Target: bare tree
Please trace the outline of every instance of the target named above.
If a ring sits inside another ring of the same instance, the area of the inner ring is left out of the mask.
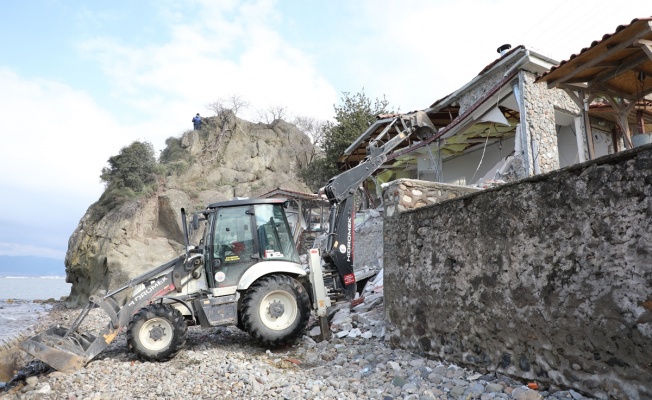
[[[218,116],[229,110],[233,112],[234,115],[238,115],[238,113],[241,109],[245,109],[249,106],[249,102],[245,100],[242,96],[233,94],[229,96],[220,98],[213,102],[206,105],[207,109],[214,112]]]
[[[322,142],[324,138],[324,129],[325,121],[319,120],[313,117],[307,116],[296,116],[292,122],[295,125],[303,132],[310,137],[312,143],[320,147],[322,146]]]
[[[310,152],[307,153],[308,163],[310,163],[314,160],[316,156],[322,152],[322,146],[324,138],[324,127],[326,123],[325,121],[319,120],[313,117],[305,116],[296,116],[293,121],[294,126],[295,125],[310,138],[311,142],[315,145]]]
[[[219,99],[205,106],[207,110],[212,111],[215,115],[219,115],[227,109],[223,99]]]
[[[284,119],[287,114],[287,108],[284,106],[275,105],[277,106],[270,106],[266,109],[262,110],[258,110],[258,117],[259,121],[268,124],[272,124],[274,121]]]
[[[245,100],[242,96],[238,95],[231,95],[229,98],[229,104],[231,108],[235,115],[237,115],[241,108],[242,109],[246,109],[250,105],[248,101]]]

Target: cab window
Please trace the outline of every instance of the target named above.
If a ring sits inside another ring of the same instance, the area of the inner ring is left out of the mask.
[[[213,250],[215,258],[222,259],[225,263],[242,261],[250,261],[254,250],[254,245],[252,231],[250,224],[251,220],[250,216],[246,212],[250,207],[246,206],[244,207],[235,207],[221,208],[218,212],[215,229]]]
[[[281,260],[299,263],[299,259],[295,244],[291,235],[289,226],[285,218],[282,206],[277,204],[255,205],[256,222],[260,247],[260,255],[262,259],[269,260]]]

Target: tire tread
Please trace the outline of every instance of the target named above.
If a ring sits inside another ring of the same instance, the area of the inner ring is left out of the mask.
[[[285,275],[270,275],[260,279],[250,286],[245,294],[240,312],[242,316],[242,322],[245,329],[254,339],[265,346],[274,347],[278,347],[292,342],[303,333],[307,325],[310,315],[310,302],[308,294],[303,286],[292,277]],[[261,331],[257,318],[254,317],[258,309],[257,297],[263,296],[265,292],[285,287],[289,286],[293,291],[297,299],[298,317],[298,322],[291,331],[279,336],[275,335],[268,335]]]

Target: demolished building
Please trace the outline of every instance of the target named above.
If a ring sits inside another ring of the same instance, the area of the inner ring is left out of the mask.
[[[652,151],[647,95],[652,91],[652,18],[641,18],[622,26],[543,74],[522,70],[504,82],[497,70],[493,86],[487,75],[487,89],[465,99],[472,102],[433,138],[414,143],[395,154],[385,173],[421,178],[416,151],[443,138],[464,141],[478,121],[491,112],[493,124],[501,117],[484,102],[493,97],[500,112],[505,110],[500,88],[511,87],[519,113],[514,131],[514,152],[510,170],[519,181],[393,216],[385,221],[385,278],[386,338],[393,345],[476,368],[554,385],[572,387],[598,398],[645,399],[652,395],[649,364],[652,314],[649,221],[652,197],[650,174]],[[483,145],[468,143],[468,152],[438,159],[441,182],[480,183],[455,181],[455,160],[472,159],[470,154],[481,149],[486,161],[492,138],[487,134]],[[414,181],[403,180],[392,197],[416,199]],[[466,166],[482,177],[482,162]],[[412,163],[416,168],[399,168]]]
[[[365,186],[380,203],[383,184],[399,179],[409,179],[465,186],[487,187],[548,172],[634,147],[630,133],[644,133],[652,122],[652,114],[645,108],[651,103],[645,97],[652,89],[652,72],[649,19],[635,19],[630,25],[618,27],[616,33],[605,37],[569,60],[560,63],[524,46],[502,46],[498,48],[499,56],[463,87],[436,101],[424,110],[439,132],[428,138],[412,137],[396,148]],[[380,115],[377,120],[348,147],[338,161],[342,169],[352,168],[368,156],[368,147],[391,122],[393,115]],[[637,136],[637,143],[646,143],[650,138]],[[382,140],[389,140],[395,133],[390,132]]]

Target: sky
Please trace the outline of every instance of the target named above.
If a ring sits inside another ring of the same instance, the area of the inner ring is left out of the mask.
[[[364,92],[371,99],[386,97],[391,108],[405,112],[424,108],[470,81],[499,56],[496,49],[503,44],[521,45],[556,60],[563,60],[635,18],[652,16],[649,0],[527,2],[511,0],[384,0],[280,1],[266,0],[160,0],[154,1],[0,0],[0,255],[25,255],[64,259],[70,237],[89,206],[98,199],[104,188],[99,177],[109,158],[134,141],[148,141],[160,152],[166,139],[192,128],[191,118],[197,113],[210,117],[209,104],[236,95],[250,104],[238,115],[257,122],[263,110],[284,106],[288,121],[297,115],[330,120],[344,93]]]

